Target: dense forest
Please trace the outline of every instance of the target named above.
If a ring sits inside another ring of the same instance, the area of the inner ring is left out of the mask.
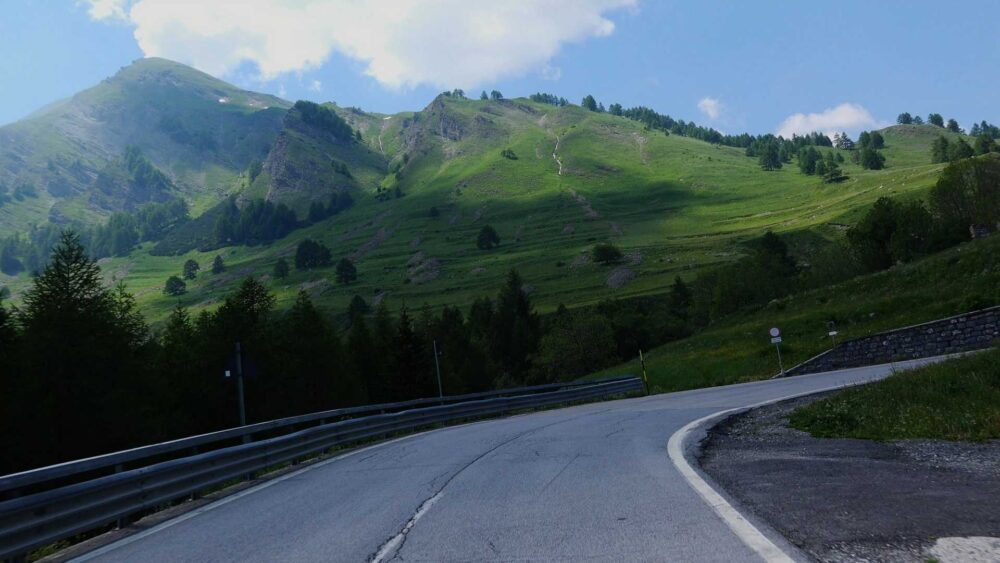
[[[774,299],[908,261],[969,239],[978,227],[1000,222],[1000,158],[989,155],[951,163],[929,195],[929,204],[879,199],[841,243],[832,244],[806,264],[794,259],[784,239],[770,232],[748,244],[745,256],[732,265],[704,273],[689,283],[677,278],[662,296],[625,300],[607,300],[591,307],[558,310],[544,317],[536,313],[519,274],[512,270],[495,297],[478,298],[466,312],[455,308],[389,311],[383,304],[373,308],[359,296],[339,315],[318,310],[303,291],[289,311],[277,312],[273,293],[258,279],[250,277],[216,310],[195,315],[178,306],[160,332],[150,331],[123,284],[104,288],[100,271],[78,234],[62,232],[50,259],[16,309],[0,306],[0,412],[5,426],[23,429],[4,436],[3,450],[23,452],[16,458],[4,458],[0,471],[10,471],[235,425],[235,391],[223,375],[237,341],[246,352],[248,420],[257,421],[341,406],[433,396],[436,392],[432,341],[438,342],[444,392],[453,394],[578,377],[635,356],[638,351],[691,334],[740,311],[762,307]],[[609,264],[622,258],[613,248],[593,249]],[[197,264],[185,264],[184,277],[197,275]],[[218,257],[212,271],[225,269]]]

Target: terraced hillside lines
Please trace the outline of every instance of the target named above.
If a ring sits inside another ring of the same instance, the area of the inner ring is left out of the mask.
[[[780,299],[757,311],[739,312],[693,336],[647,351],[645,357],[651,386],[658,391],[672,391],[769,378],[778,371],[774,348],[769,344],[768,329],[776,325],[782,329],[782,352],[786,367],[800,363],[826,350],[831,346],[828,321],[835,320],[839,341],[952,316],[1000,303],[1000,236],[972,241],[915,262],[827,287]],[[593,375],[599,377],[609,374],[637,373],[638,361],[632,361]]]
[[[269,244],[187,253],[181,256],[150,256],[148,243],[127,257],[109,259],[106,267],[117,272],[127,263],[126,284],[141,295],[138,302],[155,324],[179,301],[196,310],[212,306],[239,281],[231,274],[213,277],[205,268],[219,253],[234,272],[265,275],[305,237],[329,246],[335,258],[358,257],[358,280],[348,285],[330,284],[317,297],[319,305],[342,312],[355,293],[367,300],[386,299],[390,308],[470,304],[477,297],[494,294],[513,267],[535,288],[532,298],[542,311],[594,303],[606,298],[662,293],[677,274],[688,279],[705,269],[734,259],[745,253],[745,242],[769,229],[809,241],[812,248],[837,238],[879,197],[923,198],[943,166],[930,163],[930,145],[944,130],[930,126],[898,126],[885,129],[887,169],[865,172],[845,154],[846,181],[833,185],[800,173],[793,162],[767,173],[741,150],[648,129],[634,121],[573,106],[557,107],[518,98],[482,101],[440,95],[421,111],[386,115],[324,103],[362,136],[360,142],[334,141],[296,122],[287,102],[264,111],[255,95],[227,86],[228,103],[190,93],[191,116],[208,107],[233,115],[233,124],[254,119],[261,152],[254,158],[267,164],[252,184],[245,173],[250,149],[236,156],[216,155],[208,162],[174,174],[182,153],[156,133],[149,157],[171,175],[197,215],[235,193],[243,199],[265,197],[291,205],[303,220],[310,201],[324,201],[333,190],[349,189],[354,206]],[[43,191],[44,196],[0,207],[3,228],[45,220],[53,206],[76,218],[102,216],[78,196],[57,200]],[[292,272],[286,280],[270,282],[282,304],[289,304],[300,286],[334,278],[333,268]],[[203,270],[180,299],[161,295],[164,281],[178,272],[186,259],[198,260]],[[585,259],[595,243],[611,241],[639,262],[604,266]],[[135,76],[175,76],[191,82],[195,94],[207,83],[200,73],[188,76],[170,65]],[[476,248],[477,233],[487,223],[500,234],[500,247],[487,251]],[[67,140],[46,137],[53,120],[18,124],[56,145]],[[14,279],[0,274],[0,284],[11,288],[15,301],[30,281],[26,274]],[[433,263],[418,270],[407,263],[418,249]],[[198,227],[210,232],[214,223],[210,215]],[[92,170],[101,159],[91,158],[82,164]],[[0,137],[19,129],[4,127]],[[236,129],[223,128],[227,139]]]

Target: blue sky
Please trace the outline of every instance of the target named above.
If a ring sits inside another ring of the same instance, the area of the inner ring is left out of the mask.
[[[182,0],[66,0],[62,2],[15,0],[5,6],[0,27],[0,123],[11,122],[44,105],[92,85],[143,55],[159,55],[191,64],[245,88],[384,112],[420,109],[445,87],[463,87],[470,91],[498,89],[509,97],[540,91],[556,93],[576,103],[588,92],[606,104],[643,105],[731,133],[869,128],[893,121],[901,110],[925,116],[934,110],[969,127],[974,120],[1000,121],[996,100],[1000,87],[999,2],[847,1],[827,3],[760,1],[671,2],[644,0],[521,0],[509,4],[466,0],[351,2],[347,0],[313,0],[296,3],[256,0],[254,5],[213,1],[185,7]]]

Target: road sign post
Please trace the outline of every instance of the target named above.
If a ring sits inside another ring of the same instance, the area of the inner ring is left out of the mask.
[[[435,363],[437,377],[437,381],[439,389],[439,398],[443,398],[443,389],[440,371],[439,360],[439,353],[436,340],[433,340],[433,348]]]
[[[235,347],[235,355],[236,379],[238,395],[239,422],[241,427],[246,425],[245,403],[244,390],[242,358],[241,346],[240,342],[236,342]]]
[[[650,393],[647,374],[643,354],[640,348],[639,352],[641,368],[645,391],[647,397]]]
[[[780,329],[773,327],[769,331],[771,338],[771,343],[775,345],[777,353],[778,360],[780,373],[781,377],[785,375],[785,371],[783,365],[780,349],[780,344],[782,340]]]

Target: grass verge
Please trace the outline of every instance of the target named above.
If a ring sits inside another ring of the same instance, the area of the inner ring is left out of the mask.
[[[910,439],[914,438],[980,441],[1000,438],[1000,347],[985,352],[895,374],[881,381],[848,390],[797,409],[790,416],[791,426],[820,437],[857,438],[879,440]]]

